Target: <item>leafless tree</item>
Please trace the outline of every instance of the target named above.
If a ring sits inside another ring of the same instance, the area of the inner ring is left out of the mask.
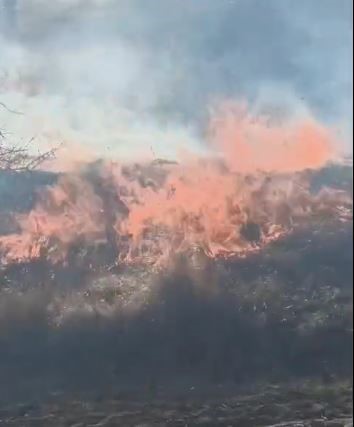
[[[0,171],[22,172],[34,170],[46,161],[54,157],[57,148],[55,148],[48,151],[36,154],[32,154],[29,149],[30,144],[35,140],[32,138],[25,144],[19,147],[8,143],[6,139],[6,132],[0,129]],[[23,113],[8,108],[4,103],[0,102],[0,107],[6,109],[9,113],[21,115]]]

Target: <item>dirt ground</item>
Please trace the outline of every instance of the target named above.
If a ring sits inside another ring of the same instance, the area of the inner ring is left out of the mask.
[[[184,426],[234,426],[251,427],[274,426],[321,427],[319,426],[337,427],[352,426],[352,385],[348,382],[336,382],[331,384],[315,381],[279,385],[260,385],[241,390],[231,389],[225,386],[215,386],[211,389],[190,386],[181,389],[177,392],[167,388],[132,389],[123,391],[109,387],[100,391],[48,390],[40,395],[31,393],[29,387],[24,393],[28,396],[16,399],[3,396],[0,405],[0,426],[38,427],[67,426],[75,427],[97,426]]]

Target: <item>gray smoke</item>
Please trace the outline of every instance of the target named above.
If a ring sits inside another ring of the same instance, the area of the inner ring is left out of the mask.
[[[62,0],[48,3],[43,0],[17,0],[16,18],[8,6],[15,1],[2,0],[14,23],[11,32],[6,24],[6,38],[0,44],[0,68],[10,73],[27,77],[41,85],[41,94],[31,94],[30,98],[6,91],[1,97],[36,116],[47,133],[55,129],[61,129],[60,138],[81,141],[90,146],[128,152],[137,148],[151,146],[163,154],[170,155],[177,146],[200,146],[210,108],[222,99],[247,99],[253,109],[271,111],[281,115],[308,114],[314,115],[324,122],[339,127],[344,139],[348,140],[352,132],[352,21],[352,2],[348,0],[268,0],[211,0],[182,2],[175,0],[140,0],[98,1]],[[8,125],[22,134],[38,133],[38,126],[15,122],[7,117]]]

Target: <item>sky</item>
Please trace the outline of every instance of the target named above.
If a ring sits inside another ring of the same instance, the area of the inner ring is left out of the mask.
[[[208,120],[217,106],[224,101],[247,102],[253,112],[269,112],[282,118],[312,115],[326,125],[339,129],[347,151],[351,152],[352,116],[352,0],[73,0],[17,0],[16,28],[5,19],[4,6],[14,0],[0,0],[2,11],[0,46],[0,100],[23,115],[14,115],[0,108],[0,126],[9,131],[9,137],[22,141],[33,137],[40,146],[58,141],[66,146],[71,155],[88,156],[94,151],[106,156],[123,157],[151,153],[157,156],[173,157],[183,148],[204,150]]]

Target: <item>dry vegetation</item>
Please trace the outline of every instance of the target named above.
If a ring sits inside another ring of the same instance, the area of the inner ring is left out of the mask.
[[[26,172],[35,170],[46,161],[50,159],[54,156],[56,149],[53,149],[42,153],[34,154],[30,151],[30,146],[34,139],[33,137],[25,144],[20,146],[9,144],[6,137],[7,135],[6,131],[0,128],[0,171],[13,172]],[[11,109],[1,102],[0,103],[0,108],[3,108],[11,114],[21,115],[22,113]]]

